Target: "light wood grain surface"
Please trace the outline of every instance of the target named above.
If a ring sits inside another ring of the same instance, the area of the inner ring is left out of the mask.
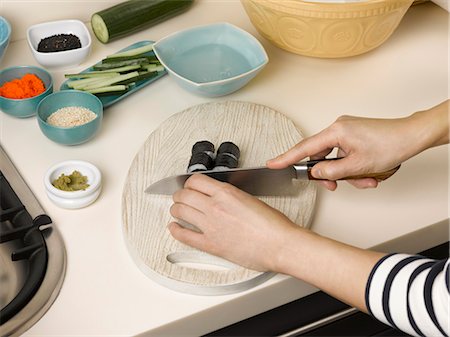
[[[225,101],[197,105],[175,115],[162,123],[160,127],[151,134],[132,162],[124,188],[122,204],[123,233],[130,253],[139,268],[152,279],[170,288],[187,293],[206,295],[216,295],[237,292],[253,287],[271,277],[272,273],[255,271],[244,268],[184,245],[173,239],[167,229],[167,224],[172,220],[169,210],[172,203],[171,197],[145,194],[144,189],[152,183],[168,176],[185,173],[190,158],[192,146],[196,141],[209,140],[218,148],[222,141],[232,141],[240,147],[241,153],[239,167],[251,167],[264,165],[267,160],[285,151],[302,139],[302,135],[293,122],[280,113],[265,106],[244,102]],[[297,181],[298,194],[294,196],[278,197],[259,197],[265,202],[281,211],[293,221],[302,226],[308,227],[312,217],[316,195],[316,187],[313,183]]]

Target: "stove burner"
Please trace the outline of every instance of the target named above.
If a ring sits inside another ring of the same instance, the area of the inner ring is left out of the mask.
[[[20,240],[22,247],[12,252],[11,257],[12,261],[27,260],[29,266],[25,284],[15,298],[0,311],[0,324],[3,324],[20,311],[30,300],[34,295],[41,284],[46,272],[47,266],[47,250],[45,241],[39,229],[40,226],[50,224],[51,220],[49,216],[45,215],[39,215],[33,220],[11,187],[3,173],[0,170],[0,243],[16,240]]]
[[[66,266],[66,254],[63,241],[58,229],[43,209],[3,149],[0,144],[0,310],[0,336],[19,335],[28,329],[40,319],[54,302],[60,291],[64,278]]]

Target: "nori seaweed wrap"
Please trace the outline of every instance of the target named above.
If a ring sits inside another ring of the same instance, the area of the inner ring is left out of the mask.
[[[210,156],[204,152],[200,152],[191,156],[191,157],[187,171],[187,173],[210,170],[214,167],[214,162]]]
[[[240,156],[240,151],[237,145],[231,142],[223,142],[219,147],[215,161],[215,165],[213,170],[218,171],[223,171],[229,169],[236,168],[238,167],[238,163]]]
[[[189,173],[201,171],[211,170],[214,166],[214,162],[215,156],[214,152],[215,150],[214,146],[211,142],[204,140],[206,141],[200,141],[195,143],[192,148],[192,155],[190,159],[187,171]]]

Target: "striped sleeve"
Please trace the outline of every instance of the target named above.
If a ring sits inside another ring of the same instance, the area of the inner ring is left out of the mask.
[[[449,269],[450,259],[442,260],[434,260],[419,256],[403,254],[391,254],[382,258],[374,267],[369,277],[366,288],[366,305],[370,314],[384,323],[415,336],[449,336],[450,331],[449,322],[450,291],[449,282]]]

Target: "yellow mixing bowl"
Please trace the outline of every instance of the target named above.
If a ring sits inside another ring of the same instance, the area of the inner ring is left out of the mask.
[[[364,53],[381,45],[394,31],[399,24],[402,18],[414,0],[369,0],[361,2],[339,3],[309,2],[297,0],[240,0],[252,23],[259,32],[263,36],[279,47],[294,53],[308,56],[328,58],[335,58],[352,56]]]

